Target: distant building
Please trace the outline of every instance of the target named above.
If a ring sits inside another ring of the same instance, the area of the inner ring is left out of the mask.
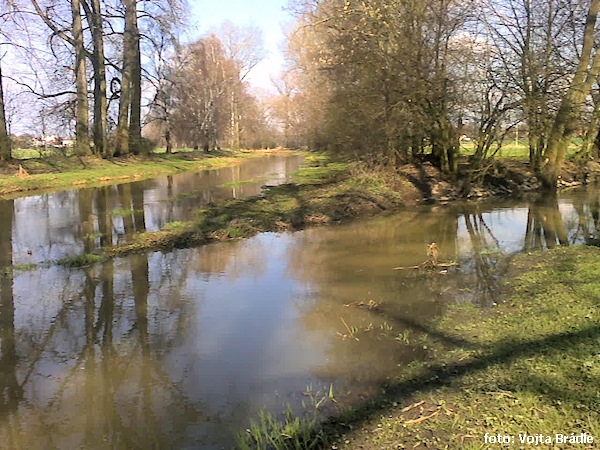
[[[33,147],[43,147],[44,145],[44,140],[41,138],[35,137],[32,139],[32,143]]]
[[[75,139],[68,137],[61,137],[53,135],[48,135],[50,136],[36,137],[32,139],[32,145],[35,147],[46,147],[67,148],[74,147],[75,143]]]

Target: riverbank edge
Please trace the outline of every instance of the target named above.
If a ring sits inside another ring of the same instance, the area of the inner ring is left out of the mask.
[[[265,414],[240,436],[239,448],[268,448],[272,449],[315,448],[359,449],[442,448],[482,449],[500,445],[510,448],[574,448],[595,448],[600,437],[600,249],[596,247],[576,246],[516,255],[512,260],[503,288],[503,300],[491,305],[481,305],[471,302],[450,305],[445,315],[425,324],[426,336],[419,344],[430,354],[427,360],[404,367],[404,375],[381,387],[380,394],[361,405],[355,405],[324,421],[297,418],[277,419]]]
[[[280,186],[264,187],[261,195],[239,200],[225,200],[198,211],[194,221],[168,223],[162,231],[138,233],[126,243],[104,249],[103,253],[106,257],[123,256],[130,253],[148,251],[166,251],[176,248],[195,247],[213,242],[247,238],[262,232],[278,232],[295,231],[310,227],[341,223],[352,219],[401,210],[402,208],[425,203],[447,204],[457,200],[476,200],[493,197],[515,197],[536,194],[541,186],[536,177],[527,170],[526,164],[511,162],[507,164],[500,162],[482,186],[465,188],[462,184],[443,174],[430,164],[407,165],[395,172],[357,162],[339,162],[322,153],[308,154],[302,168],[294,174],[294,182]],[[559,188],[564,189],[580,186],[600,175],[600,165],[580,167],[573,164],[567,166]]]
[[[108,160],[93,156],[81,157],[66,157],[38,158],[12,162],[8,165],[0,166],[0,198],[13,198],[23,194],[31,195],[67,189],[78,189],[127,182],[140,181],[157,177],[195,171],[216,169],[238,164],[248,159],[273,154],[299,154],[304,152],[286,149],[275,149],[273,150],[222,150],[209,153],[199,152],[183,152],[171,154],[157,154],[130,156]]]

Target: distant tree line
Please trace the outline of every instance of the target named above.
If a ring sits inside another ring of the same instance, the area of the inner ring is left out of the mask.
[[[547,188],[554,189],[572,139],[579,134],[584,143],[576,157],[583,161],[599,157],[600,93],[598,82],[600,63],[597,16],[600,0],[300,0],[292,5],[298,21],[289,41],[289,68],[277,102],[277,111],[288,140],[383,161],[395,166],[427,157],[449,174],[457,174],[461,135],[472,135],[475,148],[467,170],[469,176],[479,177],[513,128],[522,123],[530,149],[530,162]]]
[[[182,44],[180,36],[187,26],[183,19],[188,13],[187,5],[181,0],[0,0],[0,79],[26,101],[38,105],[37,122],[42,135],[56,134],[57,125],[75,138],[75,151],[77,155],[121,156],[148,152],[152,144],[147,137],[161,142],[170,152],[174,145],[201,148],[208,150],[220,147],[262,146],[271,143],[264,106],[249,94],[245,79],[248,73],[263,57],[261,33],[252,27],[238,28],[229,23],[223,25],[219,33],[188,44]],[[0,91],[0,160],[10,159],[12,154],[4,92]],[[2,68],[5,64],[16,65],[3,77]]]
[[[274,144],[274,130],[269,124],[265,105],[249,93],[245,80],[249,72],[263,57],[262,45],[259,30],[252,28],[238,28],[229,23],[224,23],[218,36],[214,34],[190,44],[179,46],[176,52],[163,62],[158,62],[157,77],[153,80],[156,87],[148,118],[150,135],[164,142],[169,153],[174,146],[199,148],[208,151],[222,147],[233,148],[260,148]],[[161,58],[158,52],[155,57]]]
[[[170,151],[177,145],[209,150],[221,147],[258,147],[278,144],[329,149],[384,163],[392,167],[427,158],[448,174],[459,173],[474,181],[482,179],[511,132],[518,126],[526,133],[530,163],[548,189],[554,190],[572,140],[579,135],[581,144],[575,157],[583,162],[600,157],[600,108],[598,18],[599,0],[295,0],[291,5],[297,24],[289,35],[287,71],[275,83],[278,95],[260,100],[248,93],[246,76],[262,57],[260,34],[255,28],[237,28],[227,23],[217,33],[183,45],[179,37],[185,26],[186,4],[179,0],[0,0],[0,48],[11,48],[12,59],[29,66],[26,76],[4,75],[5,79],[45,103],[39,114],[40,128],[62,121],[74,130],[77,154],[95,154],[107,157],[148,151],[141,133],[162,143]],[[0,157],[7,160],[11,155],[4,95],[0,89]],[[460,138],[467,135],[473,139],[467,167],[460,157]]]

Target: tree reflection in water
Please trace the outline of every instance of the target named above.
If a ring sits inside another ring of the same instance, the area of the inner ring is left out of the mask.
[[[430,319],[442,316],[450,303],[474,298],[483,305],[498,300],[503,266],[513,253],[584,241],[598,234],[599,214],[598,192],[592,190],[560,198],[547,198],[528,203],[515,201],[415,208],[392,216],[284,235],[263,234],[252,239],[200,248],[117,259],[91,268],[72,270],[51,266],[0,279],[0,299],[0,441],[16,448],[79,447],[135,448],[140,447],[222,446],[265,403],[276,409],[282,402],[301,400],[308,379],[326,386],[333,381],[337,399],[358,400],[416,361],[437,356],[430,353],[428,339],[442,340],[448,346],[466,345],[460,336],[436,336],[427,325]],[[148,211],[146,193],[136,197],[132,186],[82,192],[73,206],[83,222],[75,231],[86,252],[115,241],[123,229],[150,227],[153,221],[132,211]],[[16,230],[10,231],[17,215],[12,202],[0,202],[0,265],[10,265],[15,255]],[[461,268],[444,271],[393,271],[392,267],[415,265],[425,260],[427,244],[437,242],[441,249],[440,259],[461,261]],[[117,207],[132,212],[119,218],[111,212]],[[276,389],[282,396],[274,400]]]
[[[12,264],[12,243],[13,201],[0,201],[0,217],[3,221],[0,225],[0,423],[16,424],[18,420],[16,412],[23,395],[23,391],[17,380],[17,367],[19,362],[16,350],[15,321],[15,308],[13,290],[13,274],[8,272],[2,273],[4,268],[9,268]],[[11,446],[16,444],[13,434],[0,432],[0,440]]]

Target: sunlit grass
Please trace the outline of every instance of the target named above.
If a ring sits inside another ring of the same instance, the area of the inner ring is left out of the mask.
[[[411,366],[404,376],[387,388],[390,394],[377,400],[374,408],[357,409],[340,420],[344,425],[314,431],[339,448],[395,448],[399,445],[409,448],[488,448],[484,441],[485,433],[514,436],[519,444],[519,434],[540,434],[554,437],[556,433],[587,433],[596,437],[600,432],[600,277],[600,249],[591,247],[574,247],[517,256],[510,272],[515,276],[510,283],[505,300],[490,310],[469,302],[452,306],[444,317],[430,324],[434,337],[427,340],[431,358]],[[468,341],[469,347],[447,344],[450,338]],[[573,448],[567,445],[542,444],[538,448]],[[410,404],[421,405],[411,409]],[[345,434],[337,434],[345,428]],[[353,430],[347,428],[354,423]]]
[[[525,141],[506,141],[501,148],[496,154],[496,158],[521,159],[529,159],[529,144]],[[473,141],[461,143],[460,152],[463,155],[471,155],[475,153],[476,143]],[[569,145],[568,156],[572,156],[578,151],[582,143],[576,140]],[[497,147],[492,148],[493,153]]]
[[[486,435],[514,435],[516,447],[521,447],[519,435],[540,435],[555,437],[556,433],[593,435],[595,444],[600,428],[600,249],[592,247],[573,247],[517,256],[512,265],[505,300],[491,309],[469,302],[451,306],[445,316],[426,325],[432,333],[422,336],[430,357],[404,366],[401,376],[382,387],[383,393],[360,405],[345,409],[340,416],[321,422],[326,418],[261,415],[245,433],[238,447],[269,449],[331,448],[345,449],[366,448],[454,448],[477,449],[491,448],[491,444],[484,441]],[[573,448],[573,445],[542,444],[535,448]]]
[[[250,152],[224,151],[214,152],[208,154],[187,152],[171,155],[140,156],[109,160],[96,157],[87,157],[83,158],[56,156],[51,157],[27,159],[20,162],[31,175],[27,177],[0,176],[0,195],[33,190],[42,190],[76,188],[106,184],[141,180],[188,171],[215,169],[235,164],[243,160],[264,155],[262,151]]]

